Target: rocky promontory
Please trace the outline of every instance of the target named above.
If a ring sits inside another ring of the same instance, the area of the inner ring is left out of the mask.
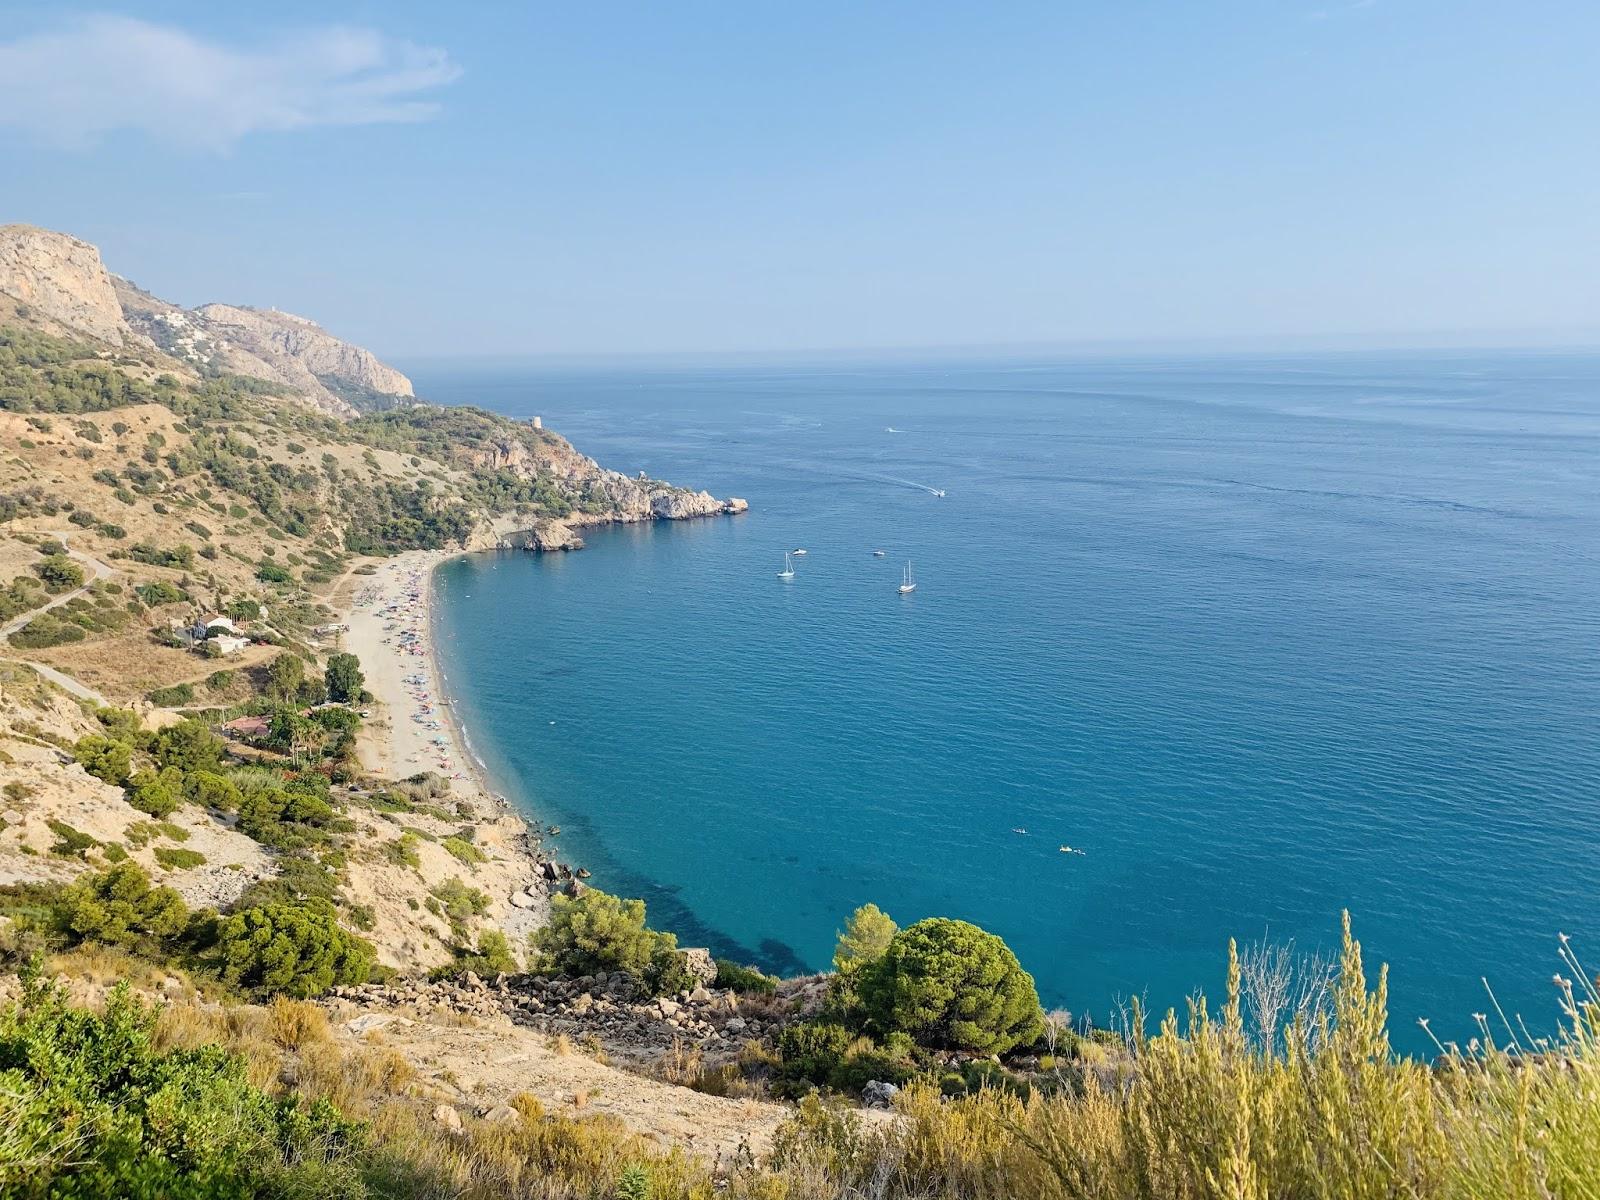
[[[31,226],[18,224],[0,226],[0,291],[22,303],[36,319],[113,346],[121,346],[128,332],[110,273],[106,270],[95,247],[68,235]]]

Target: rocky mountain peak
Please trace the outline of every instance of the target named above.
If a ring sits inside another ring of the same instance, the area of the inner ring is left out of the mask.
[[[0,290],[28,307],[37,317],[99,342],[121,346],[129,332],[110,276],[94,246],[64,234],[28,225],[0,225]]]
[[[382,408],[414,400],[412,381],[364,349],[329,333],[311,319],[275,310],[212,303],[191,310],[158,298],[106,270],[96,247],[66,234],[26,225],[0,225],[0,289],[46,329],[116,346],[131,342],[148,344],[203,372],[234,373],[282,385],[307,403],[332,415],[351,418],[361,409]]]
[[[326,393],[348,403],[352,399],[380,404],[409,401],[415,397],[410,378],[384,363],[367,350],[332,335],[311,319],[273,309],[258,309],[211,302],[194,310],[192,316],[203,324],[213,336],[230,342],[271,366],[273,378],[307,394]]]

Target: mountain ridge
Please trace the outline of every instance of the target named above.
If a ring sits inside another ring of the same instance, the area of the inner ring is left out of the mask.
[[[0,291],[59,329],[118,349],[134,344],[156,349],[201,375],[228,373],[280,384],[313,407],[341,419],[415,400],[412,380],[364,348],[327,331],[313,319],[277,310],[218,302],[187,308],[159,297],[107,269],[96,246],[68,234],[27,224],[0,225]]]

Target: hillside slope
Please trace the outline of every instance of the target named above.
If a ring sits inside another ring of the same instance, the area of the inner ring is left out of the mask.
[[[475,409],[418,404],[406,377],[300,318],[215,305],[184,311],[109,275],[93,247],[63,235],[11,225],[0,230],[0,671],[0,760],[16,773],[0,807],[0,882],[58,880],[129,857],[194,903],[226,905],[290,870],[303,842],[340,855],[330,894],[353,921],[368,923],[382,961],[395,968],[437,967],[499,922],[527,925],[510,900],[538,882],[533,842],[521,821],[466,794],[368,802],[380,782],[363,781],[346,726],[318,735],[318,770],[332,776],[333,826],[285,840],[274,823],[252,838],[224,808],[185,804],[161,830],[131,781],[113,787],[75,763],[73,748],[111,723],[132,749],[134,774],[162,769],[150,741],[161,728],[191,717],[208,724],[315,709],[327,699],[321,677],[339,648],[335,604],[382,558],[407,550],[577,544],[575,525],[712,515],[743,505],[603,468],[551,431]],[[305,768],[302,737],[273,750],[261,736],[228,752],[277,767]],[[387,399],[385,410],[361,414],[335,390]],[[96,704],[130,711],[129,722]]]

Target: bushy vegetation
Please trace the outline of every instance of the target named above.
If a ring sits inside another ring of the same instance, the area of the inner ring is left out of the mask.
[[[336,825],[336,813],[324,794],[325,783],[320,786],[313,781],[318,777],[301,776],[294,779],[254,780],[248,789],[241,789],[241,798],[238,803],[238,828],[255,840],[276,849],[286,850],[323,843]]]
[[[776,977],[767,975],[754,966],[743,966],[725,958],[717,958],[715,962],[717,973],[713,986],[751,995],[770,995],[775,992],[779,981]]]
[[[82,586],[85,579],[84,570],[64,553],[54,553],[46,556],[32,567],[50,594],[59,594]]]
[[[642,900],[624,900],[595,889],[586,889],[579,897],[555,896],[549,922],[534,934],[533,943],[541,968],[559,974],[578,976],[620,972],[629,975],[646,991],[656,995],[679,991],[689,983],[689,977],[674,935],[653,930],[646,925],[646,906]]]
[[[238,911],[218,922],[216,944],[222,978],[229,984],[262,994],[283,993],[299,997],[318,995],[335,985],[365,982],[376,959],[370,943],[339,926],[334,906],[326,900],[312,899],[294,903],[274,903]]]
[[[154,887],[141,867],[126,861],[99,873],[84,874],[62,891],[53,905],[55,925],[68,946],[87,941],[126,950],[159,961],[168,959],[189,930],[191,916],[179,893],[168,887]]]
[[[89,586],[85,594],[78,595],[47,612],[42,612],[9,639],[12,645],[25,649],[39,649],[81,642],[90,634],[123,629],[128,623],[131,614],[118,600],[115,585],[100,582]],[[17,601],[16,613],[43,603],[43,599],[20,592],[15,580],[11,589],[0,597],[0,610]]]
[[[325,669],[325,684],[330,702],[343,704],[359,702],[364,694],[364,676],[356,655],[348,653],[336,653],[329,656]]]
[[[880,960],[887,953],[891,941],[898,931],[896,923],[875,904],[869,903],[855,909],[843,930],[839,932],[833,961],[836,972],[847,976],[860,968]]]
[[[327,1101],[303,1107],[295,1098],[274,1098],[250,1082],[247,1062],[214,1046],[164,1051],[157,1049],[157,1011],[118,988],[101,1014],[69,1006],[59,988],[30,979],[22,1000],[0,1011],[0,1193],[21,1200],[52,1197],[125,1197],[134,1200],[218,1200],[259,1196],[349,1195],[361,1186],[352,1155],[362,1142],[359,1126],[344,1120]]]
[[[1002,1053],[1035,1040],[1043,1030],[1043,1015],[1034,982],[1000,938],[966,922],[930,917],[894,934],[881,957],[861,967],[859,991],[862,1012],[868,1026],[880,1034],[905,1033],[923,1046],[988,1054]]]
[[[159,707],[178,707],[192,704],[195,697],[193,686],[187,683],[182,683],[165,687],[154,689],[148,693],[146,698],[153,704]]]

